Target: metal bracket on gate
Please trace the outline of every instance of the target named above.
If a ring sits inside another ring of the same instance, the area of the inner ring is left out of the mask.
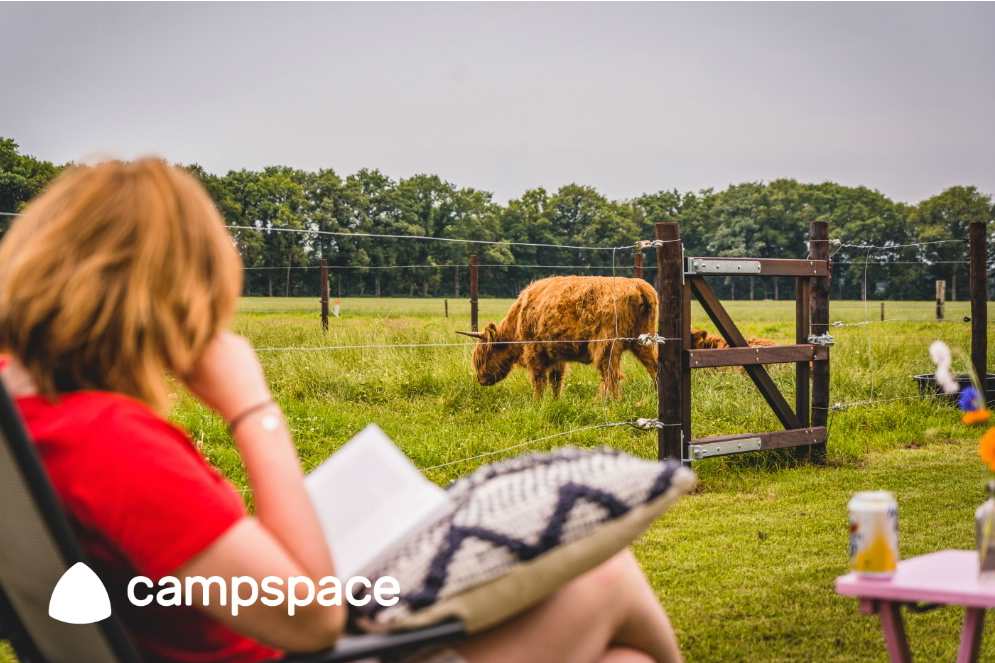
[[[824,333],[819,335],[810,335],[807,340],[809,344],[824,346],[832,346],[835,342],[834,338],[828,333]]]
[[[689,257],[687,260],[687,271],[690,273],[707,274],[711,273],[718,274],[761,274],[761,265],[759,261],[753,260],[723,260],[704,258]]]
[[[700,460],[705,458],[738,453],[761,450],[762,446],[762,441],[760,437],[752,437],[733,440],[691,445],[691,454],[694,460]]]

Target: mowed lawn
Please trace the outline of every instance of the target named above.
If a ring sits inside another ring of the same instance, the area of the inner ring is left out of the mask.
[[[856,601],[835,596],[832,580],[847,569],[847,500],[858,489],[888,489],[898,496],[903,556],[945,548],[973,546],[973,511],[983,499],[986,474],[974,450],[981,431],[961,426],[956,408],[918,397],[912,374],[932,371],[926,347],[938,337],[966,354],[970,344],[966,302],[947,303],[947,322],[934,322],[932,303],[887,302],[886,322],[833,328],[831,402],[852,404],[831,414],[828,464],[816,467],[781,455],[754,455],[716,459],[695,464],[701,487],[660,519],[636,545],[636,553],[674,624],[690,661],[886,661],[878,622],[857,612]],[[429,477],[442,485],[486,462],[522,452],[569,444],[584,447],[607,445],[652,459],[656,453],[655,434],[623,427],[578,432],[536,442],[528,441],[595,424],[656,416],[656,396],[646,372],[627,356],[622,399],[607,403],[596,398],[597,374],[592,367],[572,367],[562,399],[533,402],[527,378],[520,369],[494,388],[478,387],[470,368],[471,341],[452,332],[468,328],[469,308],[466,300],[449,300],[449,319],[443,317],[443,300],[391,299],[345,299],[327,334],[321,333],[316,298],[246,298],[235,324],[258,348],[274,392],[290,419],[305,467],[314,467],[368,423],[376,421]],[[695,435],[776,430],[778,423],[746,376],[738,369],[709,369],[694,373],[693,423]],[[245,487],[245,474],[222,421],[179,391],[173,417],[192,434],[204,453],[240,487]],[[914,655],[921,660],[954,660],[961,613],[951,608],[907,618]],[[729,310],[747,335],[794,342],[794,302],[728,302]],[[879,319],[879,303],[832,302],[830,320],[854,323]],[[482,300],[481,323],[501,318],[510,300]],[[770,367],[789,402],[793,393],[793,366]],[[406,343],[458,344],[424,348],[380,347]],[[694,324],[712,329],[700,309],[694,311]],[[995,659],[995,638],[989,638],[983,656]]]

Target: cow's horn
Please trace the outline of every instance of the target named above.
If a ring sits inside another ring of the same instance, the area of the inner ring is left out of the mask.
[[[485,337],[484,333],[476,332],[456,331],[457,334],[459,334],[480,340],[483,340]]]

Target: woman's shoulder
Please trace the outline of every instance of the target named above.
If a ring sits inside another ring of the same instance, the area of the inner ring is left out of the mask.
[[[186,432],[173,424],[142,402],[122,394],[99,391],[80,391],[60,395],[54,399],[38,396],[29,396],[16,399],[29,433],[44,457],[55,453],[82,463],[92,456],[104,462],[113,458],[115,465],[124,465],[154,455],[161,461],[171,457],[185,457],[187,462],[203,462]]]
[[[147,427],[153,429],[170,429],[178,433],[182,432],[141,401],[119,393],[103,391],[86,390],[66,393],[53,398],[37,395],[18,397],[16,402],[29,428],[40,427],[46,432],[58,430],[69,430],[77,435],[84,434],[88,428],[95,428],[104,435],[119,428]]]
[[[204,548],[231,525],[246,516],[241,496],[202,456],[185,433],[143,403],[122,395],[103,392],[76,392],[52,401],[33,396],[17,400],[56,491],[78,524],[100,540],[111,542],[138,570],[151,577],[169,573]]]

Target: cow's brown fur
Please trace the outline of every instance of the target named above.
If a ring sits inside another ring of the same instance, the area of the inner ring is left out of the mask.
[[[720,337],[709,334],[706,330],[698,329],[692,329],[691,335],[692,349],[712,349],[728,347],[727,343]]]
[[[516,364],[528,370],[535,397],[541,397],[548,382],[555,398],[560,393],[568,362],[593,363],[601,374],[600,395],[617,397],[621,378],[621,356],[624,351],[632,352],[655,380],[657,356],[656,345],[644,346],[634,341],[607,341],[598,339],[635,338],[644,333],[656,333],[657,299],[654,289],[642,279],[592,276],[564,276],[545,278],[534,282],[524,289],[499,324],[490,323],[483,330],[483,337],[474,349],[473,362],[479,383],[488,387],[505,378]],[[514,343],[520,341],[557,341],[546,343]]]
[[[697,329],[693,329],[691,333],[692,335],[692,349],[719,349],[729,347],[727,342],[723,338],[709,334],[706,330]],[[749,347],[770,347],[778,344],[774,341],[759,337],[752,337],[747,340]]]

